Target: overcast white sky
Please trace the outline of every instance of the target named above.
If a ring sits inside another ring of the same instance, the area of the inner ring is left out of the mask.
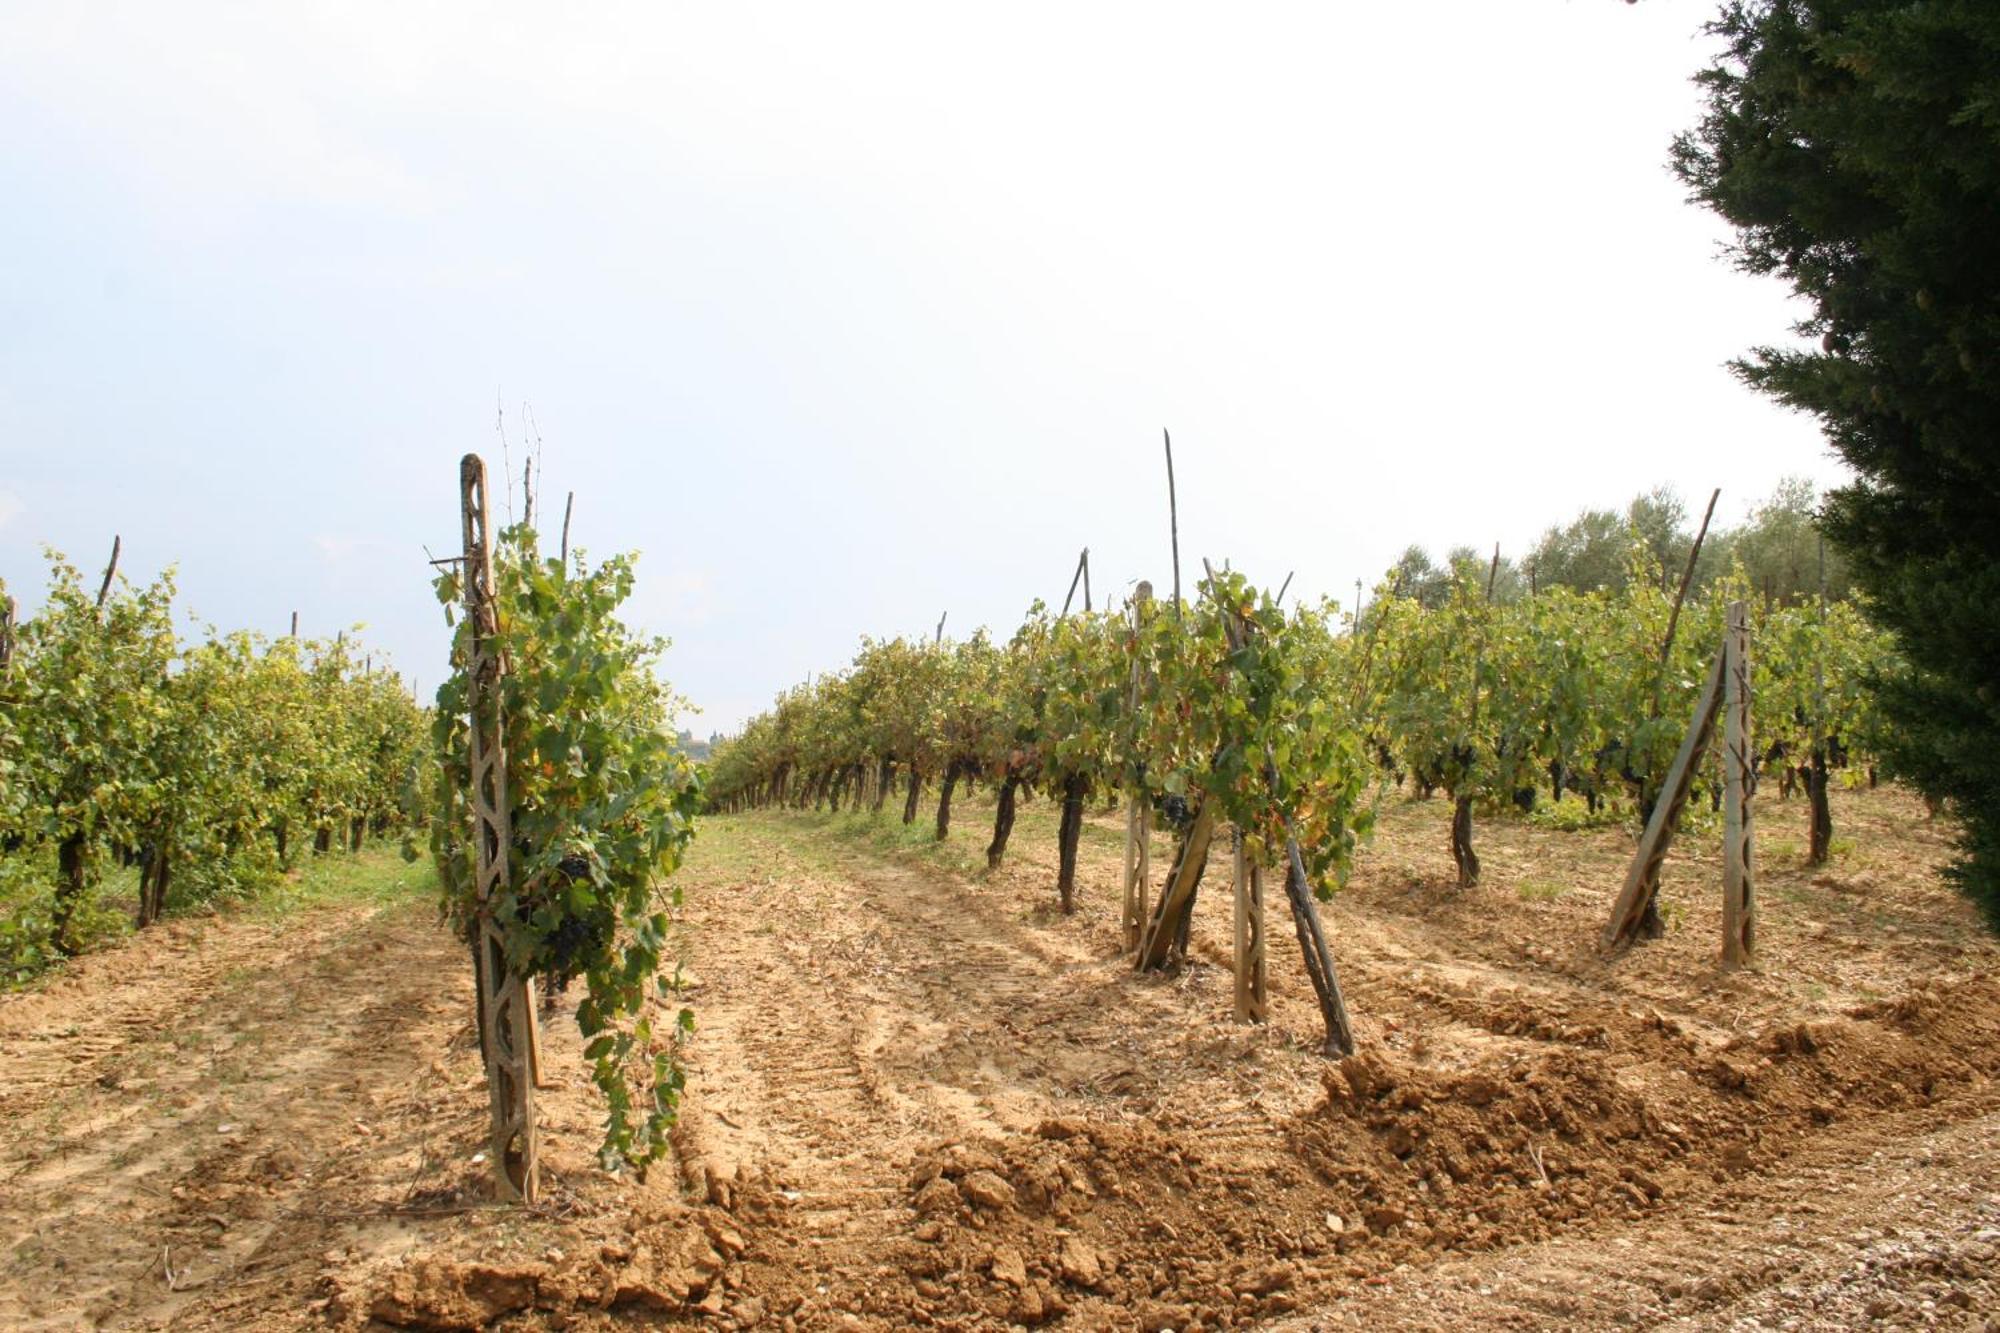
[[[1170,576],[1159,428],[1174,429],[1187,566],[1205,556],[1345,602],[1410,542],[1527,545],[1550,523],[1665,482],[1691,499],[1720,484],[1731,522],[1786,474],[1840,479],[1815,427],[1737,386],[1722,363],[1751,344],[1782,339],[1793,313],[1779,288],[1728,268],[1720,224],[1687,204],[1664,164],[1672,134],[1693,123],[1707,3],[1534,0],[1356,6],[388,5],[0,4],[0,576],[32,606],[46,542],[93,566],[120,532],[134,576],[178,564],[185,603],[208,621],[281,633],[293,608],[315,633],[356,622],[428,691],[441,676],[444,633],[422,553],[456,546],[456,458],[481,449],[497,471],[496,398],[519,451],[522,403],[538,418],[553,505],[574,487],[581,545],[644,551],[633,619],[675,639],[667,673],[705,712],[695,729],[729,728],[808,673],[844,663],[863,634],[1012,626],[1034,596],[1060,601],[1079,547],[1089,544],[1098,594]]]

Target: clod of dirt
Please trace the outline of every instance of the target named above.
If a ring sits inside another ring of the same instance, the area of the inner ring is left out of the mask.
[[[990,1271],[995,1281],[1017,1288],[1025,1288],[1028,1284],[1025,1261],[1020,1251],[1011,1247],[1004,1246],[995,1249],[990,1261]]]
[[[1065,1279],[1081,1287],[1094,1288],[1102,1281],[1106,1266],[1102,1252],[1089,1242],[1079,1237],[1071,1236],[1063,1239],[1058,1255],[1058,1264]]]
[[[506,1267],[458,1263],[437,1259],[421,1259],[393,1271],[368,1304],[369,1316],[391,1326],[429,1330],[476,1330],[507,1314],[529,1308],[536,1302],[542,1270],[537,1267]]]
[[[979,1170],[969,1174],[960,1181],[960,1189],[968,1202],[976,1206],[996,1211],[1006,1210],[1016,1206],[1016,1192],[1008,1182],[990,1170]]]

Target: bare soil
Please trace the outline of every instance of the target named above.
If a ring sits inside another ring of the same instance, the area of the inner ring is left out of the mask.
[[[1713,834],[1692,832],[1667,864],[1667,937],[1610,960],[1594,948],[1633,842],[1622,827],[1568,832],[1482,815],[1479,887],[1454,889],[1446,802],[1392,802],[1350,888],[1323,910],[1362,1052],[1331,1064],[1280,895],[1271,894],[1272,1021],[1254,1028],[1231,1021],[1227,875],[1218,855],[1198,903],[1192,962],[1175,976],[1136,977],[1116,953],[1120,819],[1100,812],[1084,828],[1077,916],[1055,911],[1055,808],[1024,804],[1004,868],[982,868],[991,793],[961,798],[948,843],[884,818],[778,813],[707,821],[685,872],[681,939],[699,1023],[676,1159],[635,1182],[594,1166],[600,1112],[566,1011],[548,1016],[544,1202],[529,1210],[484,1204],[484,1086],[470,1028],[469,964],[426,904],[324,908],[276,924],[241,917],[176,922],[0,1004],[0,1328],[583,1328],[699,1322],[722,1328],[1688,1327],[1979,1326],[2000,1303],[2000,949],[1937,875],[1949,834],[1905,794],[1836,792],[1837,857],[1824,871],[1803,868],[1804,802],[1760,801],[1761,958],[1745,972],[1719,968],[1719,866]]]

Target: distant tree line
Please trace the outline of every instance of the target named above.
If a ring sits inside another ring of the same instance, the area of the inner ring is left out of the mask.
[[[1508,604],[1548,589],[1624,591],[1631,580],[1642,575],[1669,592],[1679,585],[1701,518],[1672,488],[1658,487],[1634,497],[1623,509],[1592,509],[1544,532],[1531,550],[1517,557],[1503,551],[1495,567],[1490,553],[1468,545],[1452,548],[1440,562],[1417,544],[1406,549],[1390,572],[1400,593],[1433,610],[1451,598],[1457,571],[1473,565],[1492,576],[1494,603]],[[1711,523],[1696,564],[1691,593],[1699,592],[1740,565],[1752,592],[1776,605],[1794,605],[1817,598],[1823,588],[1829,601],[1846,601],[1851,592],[1847,561],[1838,549],[1821,541],[1817,494],[1809,480],[1788,478],[1737,527]],[[1644,552],[1644,560],[1634,561],[1635,548]]]

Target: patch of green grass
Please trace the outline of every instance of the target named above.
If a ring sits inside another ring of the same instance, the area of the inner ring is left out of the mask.
[[[1524,881],[1517,887],[1517,895],[1524,902],[1553,901],[1568,892],[1569,886],[1552,881]]]
[[[1560,801],[1538,800],[1534,810],[1525,817],[1531,825],[1562,831],[1579,831],[1616,825],[1627,817],[1626,813],[1617,803],[1607,799],[1600,801],[1597,812],[1591,813],[1587,800],[1572,792],[1565,792]]]
[[[397,847],[387,843],[369,843],[358,853],[335,853],[304,858],[296,875],[287,877],[273,889],[253,900],[246,909],[257,917],[280,918],[303,909],[326,906],[355,905],[383,908],[407,903],[436,901],[438,889],[434,866],[426,857],[414,862],[405,861]]]

